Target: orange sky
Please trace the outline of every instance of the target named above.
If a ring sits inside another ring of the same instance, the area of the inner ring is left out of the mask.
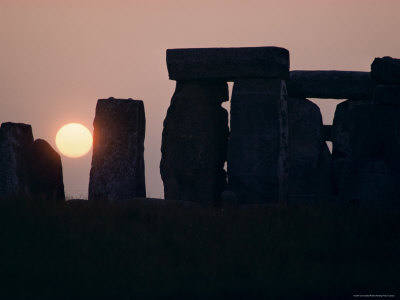
[[[165,58],[166,48],[197,47],[281,46],[289,49],[291,57],[291,69],[327,70],[331,69],[368,71],[374,57],[387,55],[400,58],[400,0],[394,0],[259,0],[204,0],[200,1],[182,0],[114,1],[14,0],[0,0],[0,122],[22,122],[32,124],[35,138],[44,138],[55,147],[54,139],[58,128],[69,122],[79,122],[91,129],[97,99],[111,97],[144,99],[147,122],[145,150],[147,191],[149,197],[163,197],[163,191],[159,168],[162,123],[174,89],[174,82],[168,80]],[[66,194],[73,197],[86,196],[91,154],[79,159],[63,158]],[[321,100],[320,104],[325,123],[330,123],[337,101]]]

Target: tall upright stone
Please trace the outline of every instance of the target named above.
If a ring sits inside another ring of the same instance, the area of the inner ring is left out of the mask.
[[[165,200],[180,200],[191,201],[205,204],[218,202],[220,194],[226,186],[226,174],[223,169],[226,159],[228,130],[228,115],[225,109],[220,106],[222,102],[228,100],[228,87],[225,81],[191,80],[187,81],[178,81],[164,123],[162,138],[162,157],[160,165],[161,176],[164,183]]]
[[[331,155],[325,140],[330,135],[325,133],[326,128],[323,124],[320,110],[318,106],[312,102],[306,99],[289,97],[288,101],[289,123],[289,137],[290,161],[289,184],[289,199],[291,202],[304,201],[318,201],[322,199],[329,199],[332,191],[331,184]]]
[[[90,173],[89,192],[89,201],[125,202],[130,200],[135,197],[146,197],[144,162],[145,115],[143,102],[140,100],[110,98],[97,100],[96,113],[94,121],[94,135],[92,165]]]
[[[281,79],[239,79],[235,81],[231,101],[231,132],[229,142],[228,163],[229,189],[235,193],[241,203],[286,202],[288,189],[288,157],[289,153],[288,142],[288,122],[287,97],[285,81]]]
[[[42,139],[36,139],[33,144],[30,158],[31,182],[31,191],[32,195],[41,199],[47,202],[54,202],[65,201],[61,156],[49,145],[49,143]]]
[[[361,205],[361,206],[380,207],[399,205],[400,167],[400,142],[398,134],[400,131],[400,107],[394,107],[391,105],[381,105],[367,104],[355,106],[352,110],[350,116],[351,121],[348,132],[349,138],[349,150],[347,163],[343,172],[341,184],[339,187],[339,195],[343,200]]]
[[[0,131],[0,197],[25,197],[30,195],[30,181],[29,174],[30,160],[29,162],[31,148],[33,143],[33,138],[32,129],[30,125],[19,123],[13,123],[10,122],[1,124]]]
[[[333,121],[332,130],[332,175],[333,191],[335,195],[342,195],[346,193],[344,189],[345,179],[348,175],[352,149],[351,140],[352,134],[356,134],[352,128],[354,127],[354,111],[358,106],[369,105],[365,101],[347,100],[337,105]]]

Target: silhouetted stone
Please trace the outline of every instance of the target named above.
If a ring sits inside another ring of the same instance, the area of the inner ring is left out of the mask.
[[[0,197],[16,197],[20,196],[25,197],[30,195],[29,167],[30,163],[29,160],[31,147],[33,142],[33,138],[32,129],[30,125],[19,123],[2,123],[0,130]]]
[[[334,139],[334,167],[336,163],[336,177],[341,179],[338,186],[340,198],[348,202],[358,204],[365,206],[379,208],[399,206],[400,166],[400,140],[398,134],[400,131],[400,107],[387,105],[375,105],[371,104],[361,105],[354,105],[350,103],[346,103],[342,105],[342,118],[346,115],[346,143],[341,152],[338,153]],[[338,160],[338,154],[343,154],[339,158],[342,162],[341,169],[337,168]]]
[[[327,198],[331,195],[331,156],[325,140],[321,113],[317,105],[306,99],[289,97],[288,101],[289,123],[289,147],[290,151],[289,194],[290,200],[296,202],[297,199],[317,200]]]
[[[323,139],[326,141],[332,141],[332,125],[323,125]]]
[[[31,155],[31,194],[43,200],[52,202],[59,201],[65,201],[62,167],[61,159],[60,155],[44,140],[38,138],[33,144]]]
[[[234,82],[231,104],[231,131],[229,143],[228,164],[229,190],[235,193],[241,203],[287,202],[287,186],[289,167],[288,150],[288,129],[287,98],[285,81],[278,79],[241,79]]]
[[[355,100],[360,99],[368,101],[371,99],[374,87],[374,85],[369,72],[334,71],[290,71],[290,78],[287,82],[288,95],[291,97],[308,98],[348,99],[350,98]]]
[[[89,201],[95,201],[123,202],[136,197],[146,197],[144,164],[145,113],[142,100],[129,100],[109,98],[97,100],[96,113],[94,121],[94,135],[92,165],[90,173],[89,192]]]
[[[333,191],[337,196],[342,188],[344,178],[349,166],[351,148],[350,141],[350,129],[354,120],[352,120],[352,110],[357,106],[362,105],[366,105],[366,103],[362,101],[351,101],[347,100],[337,105],[332,126],[332,169]]]
[[[373,99],[373,103],[378,104],[387,104],[400,105],[400,85],[377,85],[375,89]]]
[[[226,81],[232,81],[238,78],[275,78],[288,79],[289,75],[289,53],[287,49],[276,47],[251,47],[247,48],[202,48],[180,49],[167,49],[167,64],[170,80],[177,80],[218,79]]]
[[[239,204],[236,194],[233,192],[228,190],[221,192],[221,202],[222,206],[234,206]]]
[[[205,204],[218,202],[221,192],[226,188],[226,175],[223,167],[226,160],[228,130],[228,115],[225,109],[220,104],[228,99],[228,88],[226,82],[196,81],[187,81],[183,82],[177,82],[176,89],[171,101],[164,123],[161,152],[162,156],[160,167],[161,176],[164,183],[165,200],[177,200],[192,201]]]
[[[371,66],[371,76],[374,81],[380,84],[400,84],[400,59],[395,59],[387,56],[382,58],[375,58]]]

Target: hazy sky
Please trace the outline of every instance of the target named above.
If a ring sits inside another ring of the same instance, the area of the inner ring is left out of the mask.
[[[165,58],[166,48],[204,47],[281,46],[290,50],[291,69],[351,70],[368,71],[374,57],[387,55],[400,58],[400,0],[245,0],[203,0],[199,1],[183,0],[112,1],[20,0],[0,0],[0,122],[22,122],[31,124],[35,138],[45,138],[54,148],[56,131],[63,125],[70,122],[78,122],[86,125],[91,131],[97,99],[111,97],[140,99],[144,101],[147,121],[145,148],[146,176],[148,197],[163,197],[163,190],[159,170],[162,124],[175,86],[174,82],[168,80]],[[86,197],[91,157],[91,153],[82,158],[74,159],[63,157],[64,177],[66,194],[72,197]],[[330,124],[337,101],[319,100],[325,124]]]

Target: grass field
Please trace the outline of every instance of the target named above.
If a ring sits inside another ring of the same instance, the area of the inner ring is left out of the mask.
[[[24,201],[14,200],[0,202],[0,299],[143,299],[163,298],[206,299],[337,299],[352,298],[352,294],[391,294],[400,297],[400,212],[386,212],[364,211],[339,205],[327,204],[323,206],[277,206],[241,209],[237,208],[183,207],[175,204],[165,205],[146,204],[135,202],[128,205],[115,205],[80,203],[45,205],[33,200]]]

